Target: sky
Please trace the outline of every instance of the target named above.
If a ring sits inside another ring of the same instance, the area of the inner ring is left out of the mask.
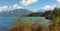
[[[3,11],[5,11],[17,9],[27,9],[31,11],[35,12],[41,9],[48,10],[52,10],[56,7],[60,7],[60,0],[0,0],[0,12]]]

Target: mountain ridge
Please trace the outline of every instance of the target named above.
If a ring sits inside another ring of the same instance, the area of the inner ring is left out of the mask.
[[[9,16],[15,16],[20,15],[29,14],[33,12],[26,9],[16,9],[14,10],[6,11],[0,12],[0,16],[4,16],[2,17]]]

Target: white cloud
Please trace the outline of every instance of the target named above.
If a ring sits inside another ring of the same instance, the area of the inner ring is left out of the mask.
[[[17,8],[20,9],[24,7],[18,6]]]
[[[17,4],[12,5],[14,6],[0,6],[0,12],[9,10],[14,9],[20,9],[24,7],[22,7]]]
[[[0,12],[3,11],[7,10],[8,8],[8,6],[0,6]]]
[[[14,3],[13,8],[15,8],[19,5],[15,4]]]
[[[3,9],[7,9],[9,7],[7,6],[2,6]]]
[[[14,4],[13,7],[13,8],[17,9],[22,8],[24,8],[18,5],[19,4]]]
[[[10,7],[10,9],[14,8],[15,9],[20,9],[24,7],[19,6],[16,4],[12,6],[0,6],[0,12],[5,11],[7,11]]]
[[[58,0],[56,1],[60,3],[60,0]]]
[[[51,5],[47,5],[43,7],[42,8],[42,9],[49,10],[53,10],[56,6],[57,5],[49,6]]]
[[[1,8],[0,6],[0,13],[2,9]]]
[[[39,0],[23,0],[19,2],[21,3],[19,4],[25,5],[25,6],[29,5],[33,3],[35,3]]]
[[[8,9],[12,10],[10,9],[19,9],[24,8],[18,5],[19,4],[15,4],[12,6],[0,6],[0,12],[3,11],[7,11]]]

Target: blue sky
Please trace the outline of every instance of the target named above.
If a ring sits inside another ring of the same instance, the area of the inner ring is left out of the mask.
[[[54,9],[56,7],[60,7],[60,0],[0,0],[0,11],[4,11],[16,9],[22,8],[30,10],[34,12],[38,10],[43,9],[47,10]]]

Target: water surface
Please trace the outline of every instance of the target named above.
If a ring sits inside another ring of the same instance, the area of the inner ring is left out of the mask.
[[[18,17],[0,17],[0,31],[9,31],[10,28],[18,23]],[[41,24],[41,26],[45,26],[51,24],[51,21],[47,19],[44,18],[46,17],[20,17],[20,20],[24,22],[22,23],[30,22],[31,20],[33,24],[34,23],[39,22],[37,23]],[[26,21],[27,22],[25,22],[25,21]]]

